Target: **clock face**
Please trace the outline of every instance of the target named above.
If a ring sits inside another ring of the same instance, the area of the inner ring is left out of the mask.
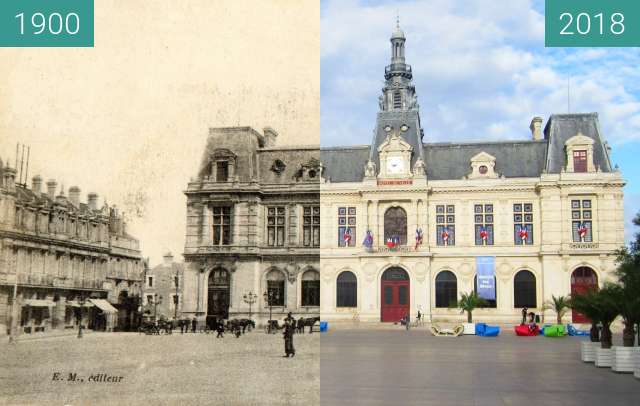
[[[404,161],[402,157],[391,157],[387,158],[387,172],[390,174],[399,174],[404,172]]]

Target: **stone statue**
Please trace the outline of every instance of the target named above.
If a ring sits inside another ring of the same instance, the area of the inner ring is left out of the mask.
[[[380,95],[378,99],[379,103],[379,108],[381,111],[384,110],[384,99],[382,95]]]
[[[415,175],[424,175],[425,173],[425,166],[424,162],[421,157],[418,157],[414,165],[414,171]]]
[[[376,175],[376,167],[374,163],[370,160],[369,160],[366,165],[365,168],[365,177],[375,177]]]

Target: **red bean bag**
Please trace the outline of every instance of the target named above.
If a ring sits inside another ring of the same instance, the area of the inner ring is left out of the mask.
[[[536,324],[535,329],[531,330],[528,325],[519,325],[514,327],[514,328],[516,335],[521,336],[538,336],[539,334],[539,328]]]

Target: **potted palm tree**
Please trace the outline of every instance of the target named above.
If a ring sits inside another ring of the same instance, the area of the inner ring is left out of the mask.
[[[485,300],[479,297],[476,292],[472,291],[468,293],[462,293],[460,298],[456,304],[456,306],[461,310],[461,314],[467,312],[467,323],[463,323],[464,329],[463,334],[467,335],[471,335],[475,334],[475,324],[473,323],[473,319],[472,312],[478,307],[482,306],[486,304]]]
[[[590,335],[590,341],[581,341],[581,358],[583,362],[595,362],[596,348],[600,346],[600,330],[598,326],[600,323],[600,314],[596,304],[596,300],[597,290],[589,290],[588,292],[572,295],[570,302],[570,307],[577,312],[580,313],[590,320],[591,324]]]
[[[612,363],[612,338],[611,325],[618,316],[617,295],[615,285],[608,283],[595,294],[596,300],[596,306],[600,315],[600,321],[602,326],[601,335],[601,346],[596,349],[596,356],[595,365],[598,367],[611,367]]]
[[[564,316],[570,307],[570,297],[562,295],[557,297],[554,295],[552,295],[551,299],[546,301],[543,305],[543,310],[553,310],[556,314],[556,320],[557,324],[556,326],[560,331],[564,331],[564,328],[562,320]]]

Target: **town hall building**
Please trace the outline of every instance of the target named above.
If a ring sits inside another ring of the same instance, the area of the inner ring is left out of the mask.
[[[405,36],[398,26],[391,38],[391,62],[385,69],[385,83],[378,101],[379,105],[373,138],[370,145],[321,148],[320,211],[322,224],[320,241],[321,269],[321,312],[323,320],[350,320],[395,322],[408,313],[414,318],[418,310],[431,321],[456,321],[465,317],[454,307],[461,294],[475,290],[486,299],[485,307],[474,312],[475,319],[499,322],[518,321],[523,306],[541,314],[543,303],[554,295],[566,295],[600,285],[614,275],[614,251],[624,245],[623,220],[623,179],[619,170],[611,165],[609,148],[603,137],[597,114],[553,114],[543,127],[543,119],[535,116],[530,124],[531,138],[526,140],[444,143],[431,143],[421,121],[411,67],[405,60]],[[568,314],[566,320],[583,321],[580,314]]]

